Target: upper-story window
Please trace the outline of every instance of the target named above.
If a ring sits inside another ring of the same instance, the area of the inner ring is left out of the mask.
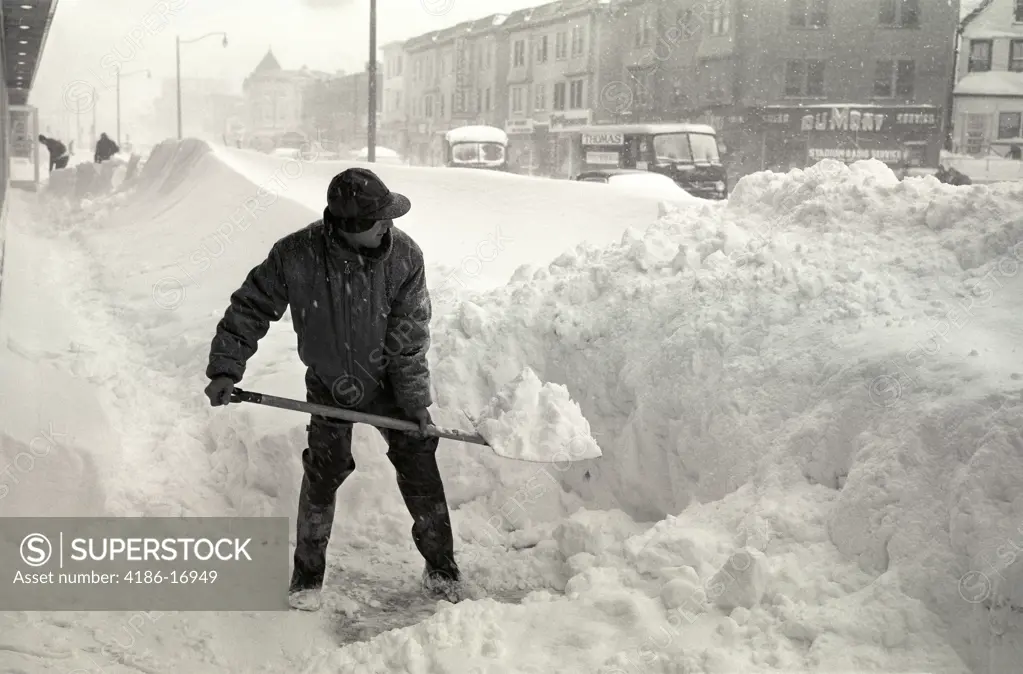
[[[654,30],[654,18],[652,14],[648,13],[644,13],[639,16],[636,28],[636,32],[634,38],[634,47],[642,47],[650,44]]]
[[[920,17],[919,0],[880,0],[879,17],[879,22],[882,26],[891,27],[918,27]]]
[[[825,91],[824,82],[825,63],[821,60],[789,60],[787,64],[785,83],[785,95],[789,97],[822,97]]]
[[[827,25],[828,4],[826,0],[789,0],[789,23],[790,27],[811,28],[821,28]]]
[[[1023,72],[1023,39],[1017,39],[1010,42],[1009,58],[1008,69],[1013,72]]]
[[[730,11],[726,2],[716,2],[710,9],[709,23],[710,23],[709,31],[711,35],[724,35],[728,33],[730,29]]]
[[[585,51],[584,47],[585,47],[584,35],[582,26],[577,25],[572,27],[572,36],[571,53],[573,57],[582,56]]]
[[[971,40],[969,46],[968,72],[983,72],[990,71],[991,67],[992,40]]]
[[[525,40],[521,39],[515,41],[513,48],[513,67],[521,67],[525,65],[526,53],[525,46]]]

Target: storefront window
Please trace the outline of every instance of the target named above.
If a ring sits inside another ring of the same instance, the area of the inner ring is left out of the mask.
[[[998,139],[1013,138],[1021,137],[1021,122],[1023,122],[1023,113],[1017,112],[1004,112],[999,114],[998,135]]]

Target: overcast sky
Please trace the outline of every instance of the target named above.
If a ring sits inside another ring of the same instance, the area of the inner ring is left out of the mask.
[[[112,129],[115,117],[115,64],[122,64],[122,114],[125,118],[145,108],[160,89],[161,80],[174,77],[175,35],[188,40],[212,31],[227,31],[230,43],[225,50],[217,37],[182,46],[182,77],[224,78],[239,92],[242,79],[252,70],[270,47],[284,68],[307,67],[332,72],[342,68],[349,72],[362,69],[368,59],[369,0],[60,0],[30,99],[44,117],[74,106],[90,84],[98,90],[97,123],[102,129]],[[489,14],[542,4],[542,0],[378,0],[378,46]],[[127,77],[128,72],[151,70],[151,81],[143,75]]]

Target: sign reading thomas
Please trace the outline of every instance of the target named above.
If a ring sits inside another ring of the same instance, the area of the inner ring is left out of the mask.
[[[582,141],[583,145],[612,145],[619,146],[624,145],[624,134],[620,133],[582,133]]]

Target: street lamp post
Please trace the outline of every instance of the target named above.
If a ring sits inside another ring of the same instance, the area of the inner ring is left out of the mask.
[[[177,114],[177,137],[179,141],[183,138],[182,125],[181,83],[180,48],[181,44],[185,44],[197,42],[208,37],[219,35],[223,36],[222,45],[226,48],[228,44],[228,38],[226,32],[210,32],[194,39],[186,40],[182,40],[180,36],[176,36],[176,92]]]
[[[125,77],[143,73],[147,74],[147,78],[151,78],[151,71],[147,70],[141,70],[124,73],[122,73],[119,67],[116,74],[116,142],[120,147],[121,141],[121,76]]]
[[[370,50],[368,68],[368,96],[369,94],[367,129],[368,134],[367,143],[367,160],[371,163],[375,163],[376,121],[376,73],[377,69],[376,24],[376,0],[370,0]]]

